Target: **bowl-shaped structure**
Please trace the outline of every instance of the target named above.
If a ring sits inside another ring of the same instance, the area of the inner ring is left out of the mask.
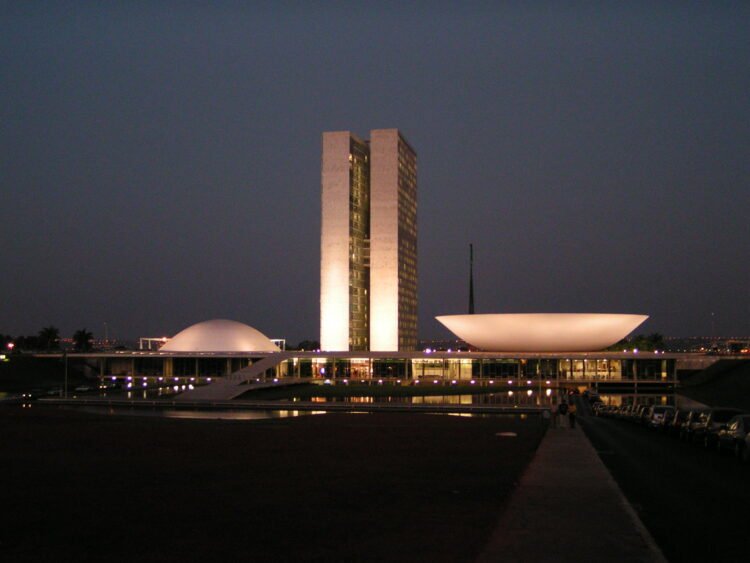
[[[181,331],[160,348],[160,351],[172,352],[276,352],[280,349],[258,330],[246,324],[226,319],[215,319],[195,324]]]
[[[647,319],[647,315],[626,314],[536,313],[534,314],[474,314],[438,316],[437,319],[458,337],[478,349],[497,352],[582,352],[602,350],[614,344],[626,336]]]

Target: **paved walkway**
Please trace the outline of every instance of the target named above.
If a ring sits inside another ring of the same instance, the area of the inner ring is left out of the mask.
[[[550,428],[531,462],[525,471],[517,488],[511,496],[491,540],[478,562],[601,561],[630,562],[643,561],[662,562],[666,561],[633,509],[627,501],[581,429]]]

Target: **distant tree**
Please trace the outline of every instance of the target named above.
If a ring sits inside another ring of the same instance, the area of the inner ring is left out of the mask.
[[[608,347],[606,350],[613,351],[621,351],[626,349],[630,347],[630,343],[628,339],[626,338],[627,339],[622,339],[614,344]]]
[[[79,330],[74,333],[73,338],[75,350],[83,352],[90,350],[93,336],[93,334],[84,328]]]
[[[19,336],[14,339],[15,345],[15,351],[19,352],[23,350],[35,350],[39,349],[38,340],[37,336]]]
[[[293,349],[298,350],[305,350],[307,351],[320,349],[320,344],[318,341],[310,340],[303,340]]]
[[[646,338],[646,345],[648,350],[658,350],[664,348],[664,336],[659,333],[650,333]]]
[[[629,348],[640,350],[646,350],[645,345],[647,341],[645,334],[637,334],[627,339],[629,343]]]
[[[59,349],[59,342],[60,340],[59,329],[51,325],[41,329],[39,332],[37,337],[38,341],[38,347],[47,351]]]
[[[628,350],[637,349],[643,351],[647,351],[660,350],[664,348],[664,336],[659,333],[652,333],[648,335],[638,334],[624,339],[607,349],[612,350]]]

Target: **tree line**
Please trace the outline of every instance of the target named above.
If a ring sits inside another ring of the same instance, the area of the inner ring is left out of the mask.
[[[3,350],[11,349],[15,352],[28,351],[41,351],[52,352],[60,350],[60,330],[56,327],[51,325],[42,328],[36,335],[16,336],[6,335],[0,334],[0,344]],[[93,334],[85,328],[75,331],[72,338],[75,351],[83,352],[90,351],[93,347]]]
[[[637,334],[626,338],[607,349],[610,350],[617,351],[627,349],[635,349],[645,351],[663,350],[665,345],[664,336],[659,333],[653,333],[649,334]]]

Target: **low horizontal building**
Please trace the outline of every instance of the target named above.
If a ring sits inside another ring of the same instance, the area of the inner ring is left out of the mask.
[[[691,371],[711,362],[697,362],[695,355],[645,352],[602,352],[557,354],[551,353],[419,352],[386,353],[374,352],[275,352],[271,353],[125,351],[110,353],[69,354],[70,359],[79,358],[97,362],[98,370],[103,379],[119,381],[137,378],[151,385],[166,381],[207,383],[213,378],[229,376],[243,370],[248,379],[292,377],[316,380],[361,380],[382,379],[402,383],[438,379],[442,382],[470,382],[483,383],[496,380],[552,380],[556,383],[572,387],[596,384],[675,384],[682,360],[689,362]],[[248,369],[263,362],[260,371]]]
[[[264,335],[248,325],[224,320],[212,320],[189,327],[170,340],[159,351],[119,351],[104,353],[68,354],[69,359],[85,362],[98,373],[103,385],[116,382],[130,388],[170,387],[179,391],[229,378],[238,383],[276,378],[308,379],[312,382],[373,382],[405,385],[422,384],[506,385],[510,388],[520,387],[589,388],[635,390],[665,390],[676,386],[681,370],[696,371],[707,367],[715,358],[693,354],[674,354],[659,352],[620,351],[582,352],[507,352],[453,351],[353,352],[281,351]]]

